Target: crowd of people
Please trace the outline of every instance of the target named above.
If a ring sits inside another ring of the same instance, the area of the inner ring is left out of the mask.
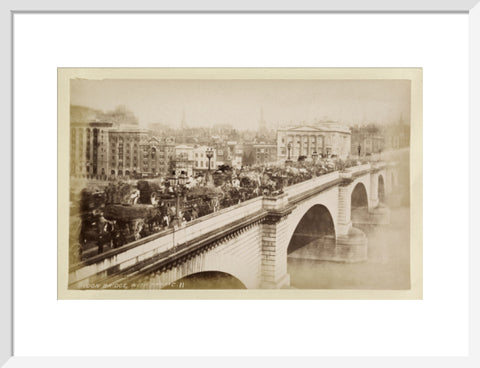
[[[135,184],[123,182],[109,183],[105,188],[83,189],[77,210],[80,220],[78,256],[83,259],[143,238],[170,228],[175,228],[193,220],[262,195],[273,196],[281,194],[284,188],[336,170],[340,170],[364,163],[356,160],[321,159],[314,163],[299,161],[281,165],[256,166],[237,169],[222,165],[215,172],[188,177],[184,172],[178,174],[182,175],[184,183],[173,188],[168,177],[151,180],[139,180]]]

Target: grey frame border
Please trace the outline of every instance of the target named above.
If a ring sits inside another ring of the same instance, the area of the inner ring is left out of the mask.
[[[469,13],[469,158],[480,157],[480,148],[475,139],[480,133],[479,124],[473,123],[480,121],[480,105],[477,101],[480,95],[480,9],[479,0],[392,0],[388,1],[376,0],[298,0],[294,2],[287,0],[249,0],[239,1],[205,0],[200,3],[194,0],[161,1],[149,0],[138,0],[132,3],[125,0],[90,0],[78,1],[44,0],[40,3],[33,0],[5,0],[0,3],[0,43],[5,56],[0,59],[0,112],[2,119],[0,142],[0,156],[10,180],[1,180],[2,193],[11,193],[10,201],[0,209],[1,218],[0,225],[3,244],[0,248],[0,342],[0,365],[7,367],[64,367],[103,366],[130,367],[134,365],[145,367],[156,367],[163,364],[170,367],[195,365],[203,367],[245,366],[251,364],[298,364],[315,367],[322,363],[332,367],[343,367],[363,363],[375,367],[402,367],[406,365],[422,366],[426,365],[472,367],[480,366],[479,353],[476,348],[480,346],[479,317],[480,301],[478,287],[480,272],[474,261],[480,258],[480,249],[474,246],[480,244],[480,234],[474,231],[475,207],[480,205],[480,192],[469,189],[469,255],[470,259],[469,310],[477,312],[469,314],[469,358],[293,358],[85,358],[26,358],[14,357],[13,350],[13,215],[14,211],[13,196],[14,184],[13,137],[14,131],[13,98],[14,85],[13,76],[13,22],[15,13],[138,13],[142,12],[173,13],[358,13]],[[469,188],[480,188],[480,175],[475,173],[473,160],[469,160]]]

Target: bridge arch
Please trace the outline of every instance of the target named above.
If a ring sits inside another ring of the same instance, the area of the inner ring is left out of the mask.
[[[335,243],[335,223],[331,213],[325,205],[321,204],[315,204],[308,209],[303,215],[297,224],[293,232],[289,237],[289,242],[287,246],[287,254],[289,254],[316,240],[329,241]]]
[[[352,210],[355,208],[363,207],[367,207],[368,208],[369,203],[369,199],[368,192],[364,183],[360,182],[358,182],[353,188],[351,194],[351,206]]]
[[[142,288],[153,289],[162,289],[171,285],[178,286],[180,282],[192,278],[201,274],[206,275],[206,273],[215,276],[227,276],[238,281],[237,284],[240,288],[257,288],[257,279],[255,274],[251,272],[251,267],[246,263],[237,257],[226,254],[217,248],[212,250],[198,254],[176,266],[165,270],[159,271],[144,275],[141,279],[135,282]]]
[[[234,276],[229,273],[217,271],[203,271],[201,272],[193,273],[181,278],[163,288],[166,289],[245,289],[247,288],[244,283]]]

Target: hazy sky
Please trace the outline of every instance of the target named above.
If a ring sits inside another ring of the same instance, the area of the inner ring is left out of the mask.
[[[118,80],[71,80],[71,104],[85,106],[106,111],[113,110],[120,105],[124,105],[136,115],[141,126],[145,127],[150,123],[164,123],[179,128],[184,110],[187,126],[210,126],[214,124],[230,124],[239,129],[258,129],[261,108],[268,127],[274,127],[278,124],[288,124],[311,123],[317,120],[332,120],[352,124],[359,124],[373,122],[380,124],[396,122],[402,117],[405,122],[410,122],[410,81],[406,80]]]

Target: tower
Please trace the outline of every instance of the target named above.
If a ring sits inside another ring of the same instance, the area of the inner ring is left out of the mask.
[[[264,119],[263,109],[262,107],[260,112],[259,129],[259,133],[264,134],[267,132],[266,123]]]
[[[181,130],[183,130],[187,128],[185,115],[185,111],[183,108],[182,113],[182,117],[180,125]]]

